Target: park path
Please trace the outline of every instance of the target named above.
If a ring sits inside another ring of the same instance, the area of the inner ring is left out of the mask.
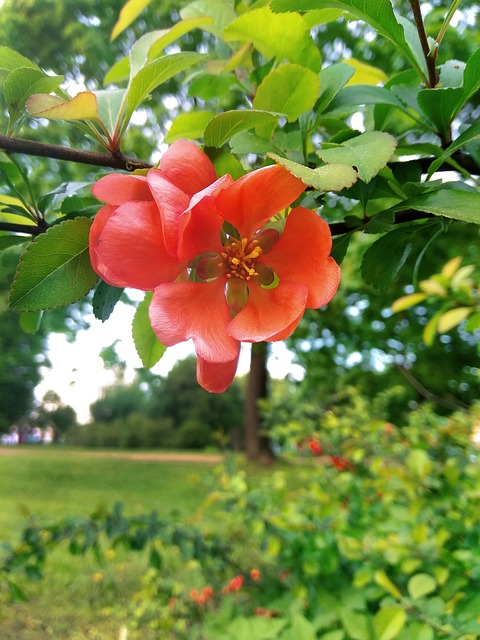
[[[145,452],[123,451],[90,451],[84,450],[80,451],[76,450],[63,449],[58,447],[42,447],[40,444],[38,447],[26,446],[18,446],[0,447],[0,455],[17,455],[37,453],[41,455],[43,453],[53,453],[64,456],[96,458],[123,459],[144,462],[184,462],[214,464],[220,463],[224,460],[224,456],[220,454],[209,454],[190,452]]]

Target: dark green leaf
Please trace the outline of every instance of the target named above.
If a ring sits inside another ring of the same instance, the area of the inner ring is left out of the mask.
[[[39,311],[35,312],[24,312],[20,314],[20,326],[24,332],[31,334],[36,334],[40,327],[43,315],[43,311]]]
[[[18,311],[35,311],[60,307],[73,303],[88,293],[98,278],[90,265],[88,240],[91,221],[82,217],[60,223],[38,237],[30,244],[20,260],[10,295],[10,307]]]
[[[132,333],[136,349],[144,367],[149,368],[155,365],[161,358],[166,351],[166,347],[160,343],[151,326],[149,315],[149,307],[153,296],[152,292],[148,292],[137,308],[132,325]]]
[[[437,132],[442,136],[447,135],[451,122],[455,115],[457,106],[462,95],[462,89],[458,88],[435,88],[433,89],[424,89],[418,92],[418,103],[423,112],[435,127]]]
[[[123,288],[111,286],[101,280],[96,287],[92,300],[93,310],[95,317],[103,322],[107,320],[113,311],[116,304],[119,300],[124,290]]]
[[[373,243],[365,253],[363,259],[361,269],[362,276],[365,282],[380,290],[387,290],[392,284],[412,250],[414,242],[414,230],[411,228],[392,231],[383,236]]]
[[[450,189],[441,189],[418,196],[404,202],[392,208],[393,212],[412,209],[469,223],[480,224],[480,194],[476,192]]]
[[[354,233],[349,232],[333,239],[333,244],[331,252],[331,256],[336,260],[337,264],[341,264],[347,252],[350,241]]]
[[[470,142],[480,139],[480,122],[476,122],[469,127],[469,128],[462,132],[454,142],[430,165],[428,176],[429,177],[454,153],[462,147]]]

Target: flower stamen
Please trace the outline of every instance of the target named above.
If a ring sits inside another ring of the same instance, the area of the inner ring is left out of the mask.
[[[254,277],[259,275],[255,267],[254,261],[262,254],[262,249],[257,239],[249,241],[247,238],[243,238],[239,241],[231,238],[224,247],[225,251],[220,254],[224,259],[224,265],[227,271],[226,275],[228,279],[234,277],[247,281]]]

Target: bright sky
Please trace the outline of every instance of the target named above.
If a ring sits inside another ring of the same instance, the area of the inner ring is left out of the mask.
[[[91,328],[78,333],[75,343],[69,344],[63,334],[52,334],[49,339],[48,356],[52,364],[52,369],[42,369],[43,380],[36,389],[36,396],[40,401],[47,390],[55,390],[63,401],[75,409],[79,422],[84,423],[89,421],[89,405],[101,395],[103,388],[114,382],[113,372],[104,369],[103,361],[99,356],[100,351],[118,340],[116,351],[127,364],[126,380],[131,380],[135,373],[134,369],[142,366],[131,336],[131,323],[135,308],[122,304],[117,304],[112,316],[104,323],[94,318],[89,319]],[[290,374],[298,378],[302,378],[303,370],[301,366],[292,364],[292,356],[283,343],[274,343],[269,368],[272,377],[283,378]],[[152,370],[156,374],[166,376],[178,360],[194,353],[191,343],[185,343],[169,348],[161,360]],[[238,371],[241,376],[249,370],[250,350],[248,345],[243,345]]]

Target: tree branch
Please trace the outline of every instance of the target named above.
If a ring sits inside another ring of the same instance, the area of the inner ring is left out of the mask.
[[[436,216],[433,214],[425,212],[420,212],[413,209],[409,209],[404,211],[398,212],[395,216],[393,224],[395,225],[403,223],[432,218]],[[344,222],[338,222],[334,223],[330,223],[329,225],[332,236],[337,236],[345,234],[355,230],[359,230],[358,227],[353,227],[348,225]]]
[[[413,14],[423,53],[426,61],[428,76],[429,87],[434,88],[438,82],[438,76],[434,59],[430,54],[430,49],[422,15],[419,0],[408,0],[412,9]]]
[[[0,135],[0,148],[11,153],[18,153],[79,163],[95,166],[100,166],[131,171],[144,168],[151,168],[152,165],[141,160],[125,156],[121,153],[111,154],[79,150],[71,148],[28,140],[9,137]]]

